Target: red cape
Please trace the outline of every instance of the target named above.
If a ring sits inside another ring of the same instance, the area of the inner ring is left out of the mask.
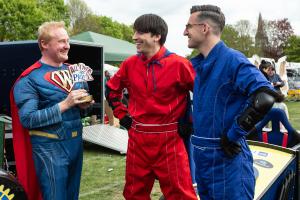
[[[42,195],[40,190],[39,185],[34,166],[34,162],[32,156],[32,148],[29,135],[28,130],[24,128],[21,124],[18,113],[18,109],[15,103],[13,92],[14,86],[13,86],[10,92],[11,115],[12,119],[13,142],[15,161],[16,163],[17,177],[19,181],[24,188],[26,193],[29,200],[42,200]],[[41,63],[38,61],[30,67],[25,70],[19,77],[16,82],[21,78],[28,75],[32,71],[40,67]]]

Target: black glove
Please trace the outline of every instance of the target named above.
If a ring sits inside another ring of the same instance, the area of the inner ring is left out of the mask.
[[[230,139],[228,139],[226,134],[223,134],[222,138],[221,136],[221,140],[220,142],[221,148],[228,157],[232,158],[241,152],[241,145],[237,142],[232,142],[228,140]]]
[[[193,124],[191,123],[179,123],[178,126],[178,132],[181,138],[182,137],[184,139],[188,138],[192,133],[193,131]]]
[[[121,120],[120,118],[120,122],[119,122],[121,126],[127,129],[128,131],[130,128],[132,123],[132,119],[129,115],[125,115]]]
[[[253,127],[247,134],[246,139],[249,140],[259,141],[258,132],[256,128],[257,127]]]

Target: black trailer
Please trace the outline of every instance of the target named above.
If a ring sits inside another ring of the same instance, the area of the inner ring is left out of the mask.
[[[4,42],[0,43],[0,75],[1,97],[0,112],[1,114],[10,115],[9,96],[10,90],[18,76],[27,68],[37,61],[41,56],[37,41],[18,41],[16,42]],[[103,47],[99,45],[91,43],[75,41],[70,41],[69,59],[66,63],[84,63],[89,66],[93,69],[93,76],[95,81],[88,82],[90,90],[89,92],[92,94],[96,102],[92,108],[85,113],[85,115],[89,115],[94,114],[102,121],[104,116],[103,109],[103,82]]]

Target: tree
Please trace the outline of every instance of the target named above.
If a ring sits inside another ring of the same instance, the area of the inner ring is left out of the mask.
[[[196,49],[193,49],[193,50],[190,55],[187,55],[186,58],[189,59],[190,59],[198,55],[199,53],[200,52]]]
[[[274,58],[275,60],[283,56],[284,55],[284,51],[283,50],[285,47],[289,38],[293,35],[293,30],[290,23],[287,18],[283,18],[285,19],[277,20],[273,20],[268,22],[267,30],[268,42],[268,43],[265,50],[265,54],[269,57]]]
[[[0,0],[0,41],[21,40],[30,39],[34,39],[37,28],[41,23],[44,19],[43,12],[37,8],[37,6],[34,0],[23,1],[17,0],[9,0],[11,1]]]
[[[65,13],[66,9],[65,9],[63,0],[57,0],[53,1],[47,0],[39,0],[41,1],[33,0],[0,0],[0,41],[26,40],[31,39],[36,39],[36,33],[38,28],[43,22],[53,20],[63,20],[67,22],[68,20],[67,14]]]
[[[237,30],[231,25],[225,25],[224,29],[223,30],[221,38],[227,46],[231,47],[232,48],[237,49],[238,47],[239,34]]]
[[[100,16],[100,25],[101,29],[100,33],[105,34],[103,35],[108,35],[116,38],[123,39],[123,35],[121,27],[119,23],[112,20],[112,18],[105,16]]]
[[[77,22],[78,24],[78,21],[81,21],[91,15],[92,15],[92,12],[85,2],[81,0],[68,0],[67,2],[68,12],[69,10],[70,22],[70,26],[73,27],[74,27]],[[91,18],[93,18],[92,16]]]
[[[238,33],[238,37],[236,43],[236,49],[237,49],[244,53],[247,57],[251,57],[255,54],[257,53],[258,49],[255,47],[254,40],[251,35],[252,35],[252,30],[253,32],[252,26],[249,20],[241,20],[237,22],[234,27],[235,29]]]
[[[232,25],[226,25],[223,30],[221,38],[227,46],[228,46],[234,49],[241,51],[245,56],[250,57],[254,54],[256,53],[256,49],[254,46],[253,42],[252,37],[245,32],[242,33],[244,34],[239,33]]]
[[[75,35],[82,32],[89,31],[106,35],[131,42],[133,41],[132,38],[133,31],[131,26],[127,26],[116,21],[113,21],[111,17],[104,16],[100,16],[92,13],[92,12],[85,2],[82,0],[67,0],[67,4],[70,16],[71,28],[71,35]]]
[[[254,45],[252,37],[249,34],[248,36],[248,32],[243,31],[243,34],[239,34],[239,32],[235,29],[233,25],[225,25],[221,36],[221,40],[223,40],[225,44],[231,48],[241,51],[245,56],[249,57],[253,56],[256,52],[257,51]],[[198,52],[197,50],[193,50],[193,52],[189,55],[186,57],[189,58],[193,57],[198,54]]]
[[[257,49],[257,53],[256,54],[262,57],[266,55],[264,53],[268,43],[268,38],[265,29],[265,22],[263,21],[261,13],[259,13],[258,24],[256,33],[255,38],[255,48]]]
[[[252,30],[252,26],[249,20],[239,20],[235,25],[234,27],[237,32],[238,32],[240,37],[245,36],[251,36],[252,34],[251,35]]]
[[[122,39],[128,41],[128,42],[132,42],[133,44],[133,38],[132,40],[133,32],[133,27],[132,25],[128,26],[124,24],[121,24],[121,27],[123,35]]]
[[[71,31],[71,35],[75,35],[82,32],[89,31],[95,32],[97,33],[101,33],[100,20],[99,16],[93,14],[89,14],[84,18],[78,18],[75,22],[75,23],[72,27]]]
[[[69,17],[68,7],[65,5],[64,0],[37,0],[34,2],[37,2],[37,7],[41,10],[42,10],[44,16],[47,22],[48,21],[64,21],[68,27],[69,24],[70,16]]]
[[[72,35],[87,31],[90,31],[106,35],[131,42],[133,41],[132,39],[133,31],[131,26],[128,26],[124,24],[122,24],[112,20],[112,18],[105,16],[99,16],[94,14],[90,14],[85,17],[86,18],[76,20],[76,21],[72,29],[71,34]]]
[[[238,45],[237,49],[244,53],[246,57],[251,57],[259,51],[260,50],[256,48],[254,42],[253,43],[253,38],[249,35],[243,35],[245,36],[240,36],[238,41]]]
[[[288,62],[300,62],[300,36],[292,35],[288,40],[287,44],[284,48],[284,53],[286,54]]]

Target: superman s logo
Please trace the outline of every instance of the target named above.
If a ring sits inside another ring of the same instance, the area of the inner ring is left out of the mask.
[[[70,70],[60,70],[56,71],[49,72],[45,75],[45,79],[49,81],[51,83],[55,85],[68,92],[68,93],[72,90],[73,84],[72,77],[69,71]]]

